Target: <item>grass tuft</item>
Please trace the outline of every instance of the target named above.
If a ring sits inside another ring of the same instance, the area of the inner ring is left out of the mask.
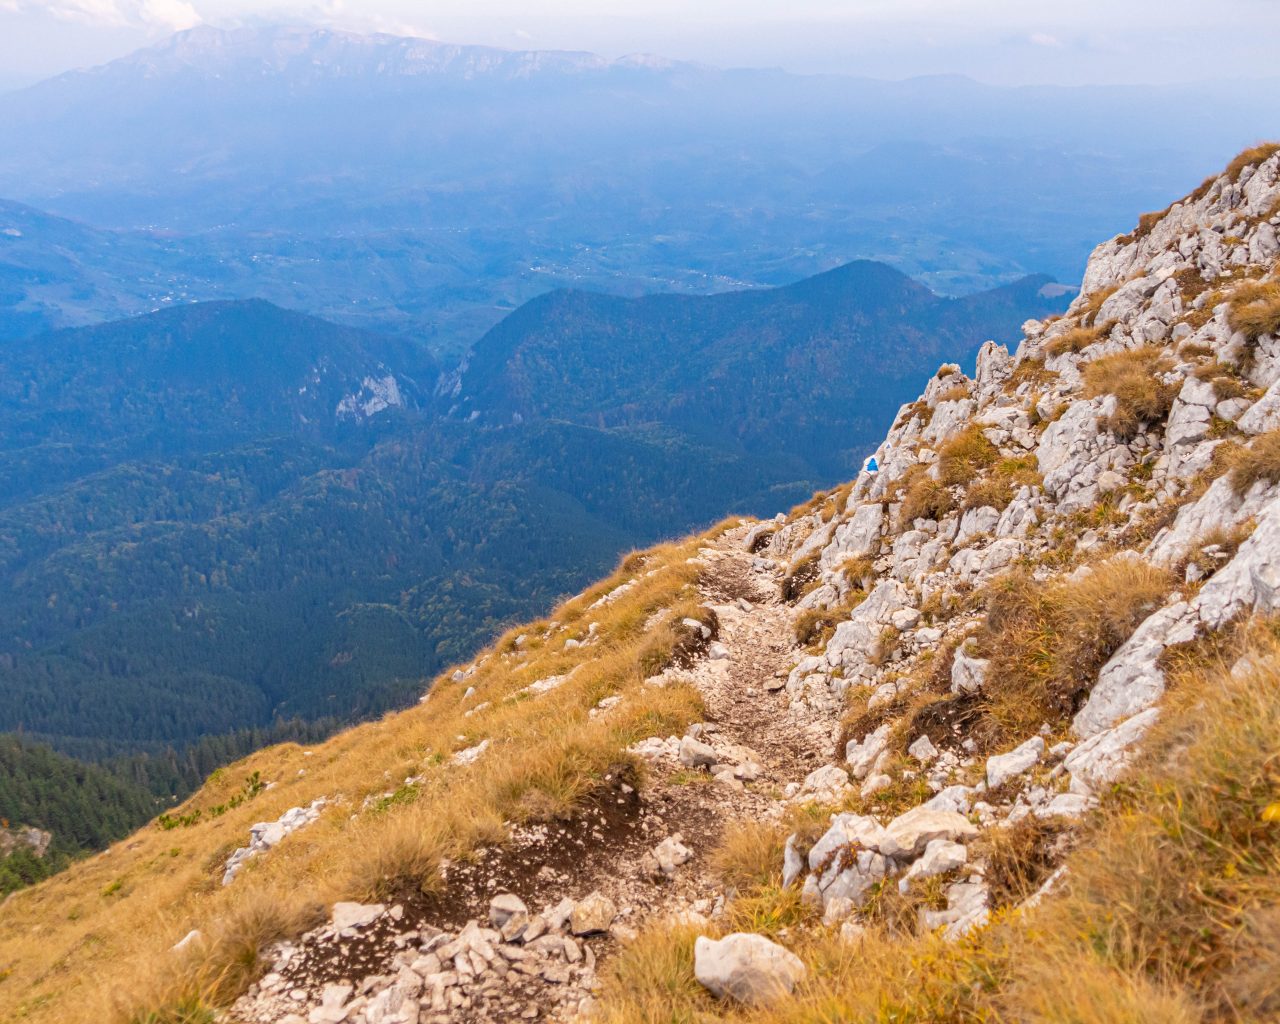
[[[939,475],[942,483],[947,486],[968,484],[980,473],[996,464],[1000,457],[999,449],[987,438],[978,424],[972,424],[944,444],[939,453]]]
[[[931,477],[927,472],[918,472],[911,477],[902,496],[902,502],[899,514],[899,521],[904,524],[909,524],[918,519],[940,520],[954,508],[954,502],[947,486]]]
[[[1168,368],[1167,359],[1156,347],[1145,346],[1102,357],[1087,364],[1084,369],[1085,397],[1091,398],[1106,394],[1115,395],[1116,408],[1104,425],[1120,438],[1132,438],[1143,426],[1159,423],[1168,415],[1177,393],[1176,388],[1162,381],[1158,376]]]
[[[1274,430],[1257,436],[1250,445],[1233,451],[1231,458],[1230,480],[1235,493],[1242,496],[1257,482],[1262,481],[1272,484],[1280,482],[1280,430]]]
[[[1264,282],[1246,281],[1232,292],[1229,299],[1228,321],[1233,331],[1238,331],[1244,334],[1247,342],[1252,345],[1262,336],[1280,333],[1280,281],[1272,280]]]
[[[1136,559],[1117,558],[1096,564],[1086,576],[1041,583],[1025,570],[1016,570],[993,581],[978,601],[988,613],[974,644],[992,663],[982,696],[992,729],[988,738],[993,742],[1024,738],[1045,722],[1062,722],[1077,711],[1102,665],[1169,593],[1172,581],[1166,572]]]

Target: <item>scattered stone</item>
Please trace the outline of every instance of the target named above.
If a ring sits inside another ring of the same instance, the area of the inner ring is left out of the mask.
[[[331,916],[331,926],[334,932],[341,934],[368,926],[382,916],[386,909],[385,905],[381,904],[364,905],[356,902],[339,902],[334,904]]]
[[[924,850],[928,843],[936,839],[957,840],[967,840],[977,837],[978,829],[964,816],[952,811],[934,810],[924,806],[919,806],[895,818],[885,829],[888,835],[899,847],[903,856],[912,856]]]
[[[690,736],[686,736],[681,739],[679,747],[679,759],[682,764],[689,767],[711,766],[717,762],[717,756],[715,750],[708,744],[700,741]]]
[[[961,648],[955,652],[951,674],[951,692],[958,694],[976,693],[983,689],[990,664],[989,660],[970,657]]]
[[[946,839],[933,839],[926,845],[923,855],[914,862],[898,883],[900,892],[907,893],[913,880],[943,874],[963,866],[967,861],[967,851],[965,846]]]
[[[597,891],[593,892],[575,906],[569,917],[569,925],[571,933],[578,936],[607,932],[617,915],[616,906],[612,900]]]
[[[791,952],[761,935],[750,933],[733,933],[717,941],[703,936],[695,941],[695,978],[717,997],[730,997],[752,1006],[766,1005],[793,991],[795,986],[807,973],[804,963]]]
[[[683,844],[681,833],[676,833],[659,843],[652,853],[659,872],[668,877],[673,876],[678,868],[693,858],[693,851]]]
[[[224,864],[223,886],[230,885],[247,861],[272,848],[293,832],[310,824],[318,819],[327,802],[326,798],[319,798],[306,807],[295,807],[290,809],[274,822],[259,822],[250,827],[250,845],[235,850]]]
[[[489,919],[493,927],[500,929],[512,918],[517,915],[528,915],[528,909],[524,902],[517,896],[508,892],[498,894],[490,901],[489,910]]]
[[[988,787],[994,789],[1008,780],[1024,773],[1039,763],[1046,746],[1043,737],[1035,736],[1020,745],[1012,751],[1002,755],[997,755],[988,759],[986,767],[986,779]]]
[[[846,745],[846,759],[851,773],[855,779],[863,779],[871,771],[877,760],[887,749],[891,727],[887,722],[858,742],[852,741]]]

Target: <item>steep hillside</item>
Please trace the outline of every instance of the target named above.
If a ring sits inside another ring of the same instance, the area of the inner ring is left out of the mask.
[[[1064,290],[1041,277],[963,299],[944,299],[884,264],[860,261],[783,288],[698,297],[663,295],[628,300],[578,292],[556,292],[527,304],[478,341],[450,395],[455,416],[501,423],[534,419],[561,419],[609,427],[644,427],[661,424],[727,450],[785,453],[809,461],[819,478],[850,474],[915,382],[945,357],[968,361],[986,338],[1011,338],[1026,315],[1044,316],[1065,308]]]
[[[629,556],[610,577],[436,681],[419,706],[308,747],[277,745],[224,771],[182,807],[118,846],[7,902],[0,928],[0,1012],[29,1021],[425,1022],[519,1020],[814,1022],[836,1020],[1263,1021],[1280,1014],[1280,808],[1274,744],[1280,721],[1280,146],[1247,152],[1190,196],[1094,251],[1085,292],[1060,319],[1028,322],[1016,351],[984,345],[972,377],[947,363],[897,416],[877,452],[878,469],[769,522],[728,521],[700,537]]]

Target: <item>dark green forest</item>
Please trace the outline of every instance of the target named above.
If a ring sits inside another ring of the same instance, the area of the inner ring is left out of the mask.
[[[109,845],[193,792],[213,771],[258,749],[280,742],[317,742],[331,733],[341,724],[335,720],[305,721],[279,721],[266,728],[240,729],[225,735],[205,737],[180,751],[170,746],[161,752],[102,758],[94,762],[73,758],[17,734],[0,734],[0,827],[31,826],[52,833],[49,849],[40,857],[21,846],[0,861],[0,896],[55,873],[75,858]]]

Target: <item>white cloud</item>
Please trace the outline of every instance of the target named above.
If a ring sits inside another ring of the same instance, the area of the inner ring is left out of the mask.
[[[184,0],[0,0],[0,12],[7,13],[44,14],[61,21],[105,28],[137,28],[172,31],[194,27],[203,20],[192,4]]]
[[[1032,32],[1029,37],[1029,41],[1035,45],[1045,47],[1058,49],[1063,47],[1063,43],[1056,36],[1042,32]]]
[[[203,19],[192,5],[184,0],[142,0],[140,11],[142,19],[148,24],[178,30],[188,29],[201,24]]]
[[[255,23],[299,23],[320,25],[336,30],[363,33],[384,33],[394,35],[432,39],[437,38],[436,33],[409,12],[409,18],[401,17],[402,12],[397,8],[385,12],[373,9],[376,5],[364,0],[354,5],[345,0],[322,0],[312,3],[287,3],[283,5],[267,6],[257,1],[237,0],[237,4],[228,7],[226,16],[218,19],[218,24]],[[237,7],[241,9],[238,16],[234,13]]]

